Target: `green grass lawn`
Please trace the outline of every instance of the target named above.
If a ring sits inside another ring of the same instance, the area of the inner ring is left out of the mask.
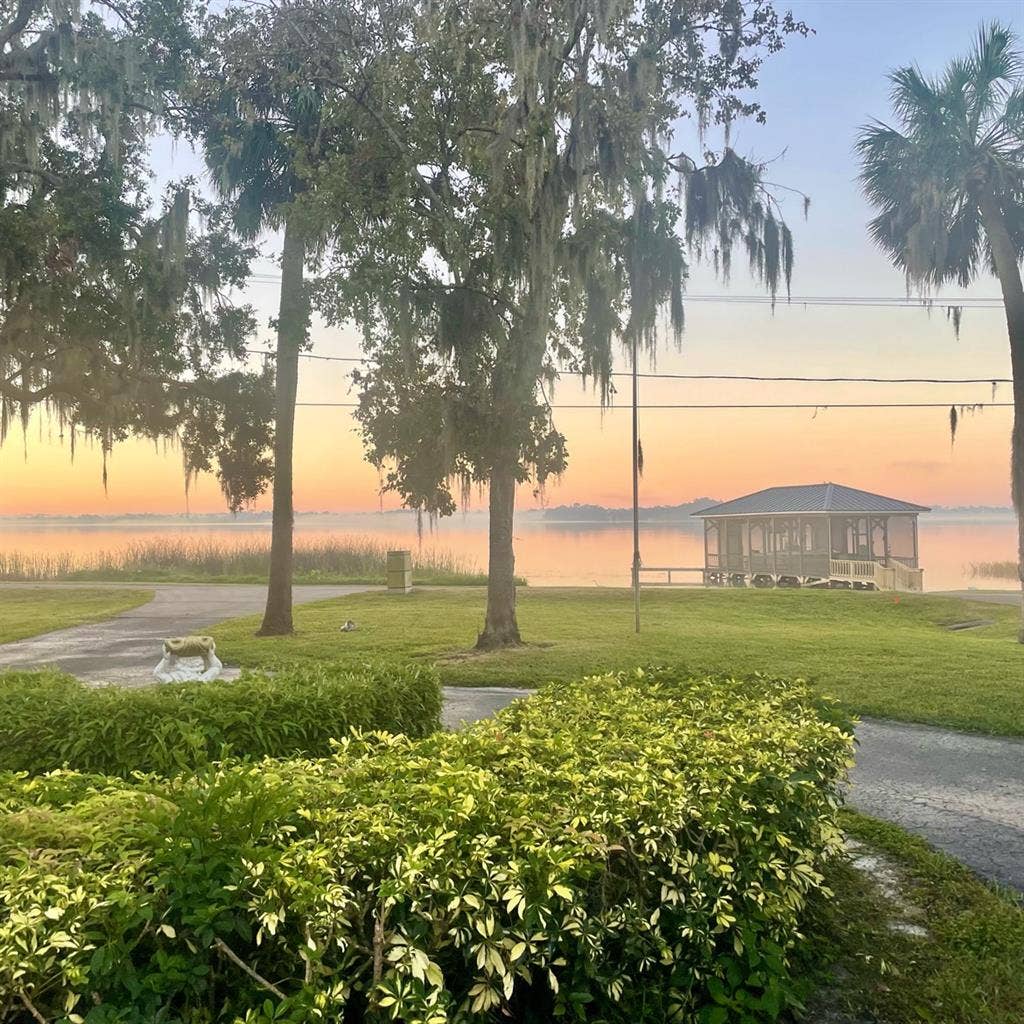
[[[860,714],[1024,736],[1024,650],[1014,639],[1018,612],[1013,606],[973,603],[955,598],[838,591],[662,590],[643,594],[643,632],[638,638],[633,631],[631,594],[623,589],[533,589],[519,592],[519,622],[528,647],[484,656],[469,653],[483,618],[484,594],[474,589],[418,591],[406,596],[369,593],[296,607],[296,635],[285,638],[255,638],[258,617],[233,620],[212,629],[224,660],[248,666],[269,665],[285,659],[396,659],[438,663],[445,684],[533,686],[586,673],[654,663],[679,665],[697,671],[748,673],[756,671],[807,678]],[[947,624],[981,618],[996,620],[990,627],[949,633]],[[349,617],[359,625],[356,631],[342,634],[338,628]]]
[[[912,935],[891,926],[906,916],[871,880],[845,864],[836,864],[826,877],[835,898],[817,901],[808,930],[810,954],[818,961],[807,972],[825,982],[811,1002],[811,1020],[840,1022],[883,1021],[887,1024],[1020,1024],[1024,1017],[1024,908],[1019,895],[985,884],[962,865],[895,826],[844,811],[841,824],[850,837],[866,845],[866,853],[880,852],[892,865],[900,878],[902,894],[913,910],[913,922],[926,930],[926,935]]]
[[[145,603],[152,599],[153,591],[106,588],[51,588],[41,587],[0,588],[0,644],[72,626],[99,621]]]

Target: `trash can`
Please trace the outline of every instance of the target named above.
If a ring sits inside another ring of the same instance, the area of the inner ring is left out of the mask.
[[[386,573],[388,593],[409,593],[412,588],[412,564],[411,551],[405,550],[394,550],[387,553]]]

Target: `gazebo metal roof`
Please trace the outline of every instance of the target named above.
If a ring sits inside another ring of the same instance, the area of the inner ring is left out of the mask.
[[[691,515],[698,517],[832,513],[915,513],[931,511],[928,507],[834,483],[827,483],[774,487],[765,489],[716,505],[696,511]]]

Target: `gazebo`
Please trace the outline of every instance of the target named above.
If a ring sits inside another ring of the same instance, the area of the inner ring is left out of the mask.
[[[918,514],[929,511],[928,507],[834,483],[770,487],[693,513],[704,522],[704,584],[716,586],[800,587],[805,586],[883,590],[922,591],[923,573],[918,560]]]

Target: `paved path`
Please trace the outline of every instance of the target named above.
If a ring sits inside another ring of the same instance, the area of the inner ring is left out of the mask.
[[[868,719],[857,730],[859,745],[849,798],[853,806],[870,814],[896,822],[954,855],[981,874],[1024,891],[1024,741]],[[156,593],[154,601],[102,623],[71,628],[0,646],[0,667],[54,664],[85,679],[140,683],[148,681],[163,636],[199,630],[220,619],[262,611],[265,589],[258,585],[195,585],[146,585]],[[509,688],[445,688],[445,724],[451,727],[489,715],[529,691]],[[298,586],[294,592],[296,602],[324,599],[371,589],[366,587]],[[988,595],[992,599],[1015,601],[1015,595]],[[983,596],[965,592],[964,596],[979,600]]]
[[[1002,604],[1019,606],[1021,599],[1019,591],[988,591],[958,590],[956,591],[934,592],[927,592],[926,596],[942,596],[962,598],[966,600],[997,604]]]
[[[865,719],[857,729],[858,749],[850,800],[854,807],[876,817],[894,821],[960,859],[978,873],[1024,891],[1024,740],[960,733],[931,727]]]
[[[152,601],[102,622],[68,628],[0,646],[0,668],[54,666],[87,680],[119,682],[126,685],[149,683],[154,665],[160,660],[160,642],[164,637],[195,633],[220,620],[262,612],[266,598],[266,587],[258,584],[128,584],[63,584],[63,586],[95,587],[112,586],[155,591]],[[327,599],[373,589],[365,586],[300,585],[293,588],[293,600],[298,603]],[[0,584],[4,588],[30,588],[33,584]]]

